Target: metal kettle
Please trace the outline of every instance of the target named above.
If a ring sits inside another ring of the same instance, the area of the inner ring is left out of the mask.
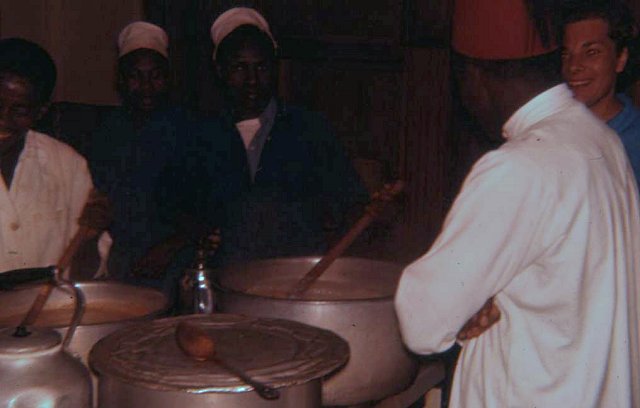
[[[73,283],[59,279],[57,267],[37,268],[0,273],[0,290],[13,289],[15,285],[44,281],[66,288],[74,294],[76,303],[71,325],[64,339],[55,330],[46,328],[34,328],[21,326],[0,329],[0,407],[29,407],[78,408],[91,407],[91,379],[88,369],[77,359],[71,356],[65,349],[82,317],[84,309],[84,298],[81,291]]]
[[[196,250],[195,260],[191,266],[183,271],[183,275],[180,281],[179,296],[179,310],[180,314],[210,314],[215,312],[216,304],[215,292],[212,287],[212,278],[213,270],[207,266],[207,250],[203,239],[199,244]]]

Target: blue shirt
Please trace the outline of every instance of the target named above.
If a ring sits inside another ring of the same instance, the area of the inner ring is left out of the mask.
[[[624,94],[618,94],[617,97],[623,102],[624,108],[619,114],[606,123],[617,132],[624,146],[633,170],[636,180],[640,181],[640,110],[634,106],[632,100]]]
[[[112,276],[123,278],[127,276],[134,262],[144,256],[150,247],[167,238],[174,230],[173,223],[163,219],[162,198],[159,194],[164,168],[171,161],[188,123],[188,116],[183,110],[176,108],[169,108],[154,114],[142,128],[135,129],[130,115],[121,107],[110,114],[93,134],[91,148],[88,157],[96,187],[108,195],[113,208],[113,221],[110,231],[114,241],[109,260],[109,271]]]
[[[174,198],[185,200],[180,206],[183,210],[190,206],[197,219],[212,227],[220,227],[222,231],[222,243],[218,251],[218,261],[224,263],[262,258],[322,254],[326,248],[327,220],[334,220],[337,226],[344,226],[344,220],[339,218],[355,205],[368,202],[368,194],[343,149],[324,118],[317,114],[299,108],[278,104],[273,123],[260,152],[255,176],[252,177],[249,159],[240,135],[230,115],[222,115],[201,123],[194,131],[192,146],[184,145],[183,164],[179,166],[184,179],[171,184]]]

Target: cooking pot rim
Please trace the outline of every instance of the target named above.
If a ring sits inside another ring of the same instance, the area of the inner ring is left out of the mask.
[[[84,291],[85,288],[103,286],[136,288],[138,290],[148,291],[150,293],[155,293],[162,296],[163,301],[161,307],[154,311],[142,315],[124,319],[117,319],[93,323],[80,323],[77,329],[80,330],[84,328],[99,326],[116,325],[120,325],[124,323],[133,323],[148,320],[152,318],[160,316],[167,312],[171,306],[169,299],[159,290],[146,286],[140,286],[128,284],[121,282],[109,280],[105,280],[103,281],[85,281],[77,282],[79,289]],[[70,324],[60,324],[56,325],[49,325],[44,327],[58,330],[68,328]]]
[[[387,302],[395,298],[395,290],[390,294],[385,296],[365,297],[350,299],[291,299],[280,297],[272,297],[261,295],[248,293],[225,285],[218,280],[214,278],[213,283],[215,289],[223,294],[230,294],[244,296],[254,299],[267,299],[271,301],[276,301],[284,303],[302,303],[311,305],[314,304],[354,304]],[[323,257],[315,254],[308,256],[287,256],[272,258],[257,259],[239,262],[227,265],[220,270],[220,274],[231,273],[236,270],[252,266],[277,262],[303,262],[318,263]],[[346,256],[336,259],[337,263],[341,261],[346,262],[363,261],[382,264],[399,268],[400,272],[404,269],[403,265],[399,263],[386,260],[375,259],[353,256]]]
[[[311,299],[303,299],[276,297],[272,297],[248,293],[219,285],[222,290],[222,295],[237,295],[257,299],[267,299],[270,301],[275,301],[283,303],[289,303],[319,304],[319,305],[326,304],[334,304],[343,303],[347,304],[356,303],[360,304],[369,302],[374,303],[387,302],[395,297],[395,293],[387,296],[367,298],[349,299],[329,299],[325,300]]]

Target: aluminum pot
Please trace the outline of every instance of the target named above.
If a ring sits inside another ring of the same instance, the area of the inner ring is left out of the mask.
[[[68,348],[70,352],[77,355],[86,364],[90,349],[99,339],[120,328],[139,321],[152,319],[165,313],[169,307],[168,299],[160,292],[154,289],[106,281],[77,282],[76,286],[84,293],[86,300],[84,316],[80,324],[76,329]],[[74,297],[65,291],[56,287],[51,294],[35,326],[53,327],[64,336],[74,307]],[[37,286],[26,289],[0,293],[0,302],[3,306],[0,310],[0,327],[15,327],[25,315],[41,288]]]
[[[349,353],[347,343],[332,332],[290,321],[222,314],[182,316],[146,322],[115,332],[99,341],[90,353],[90,364],[99,377],[99,407],[104,408],[135,408],[147,406],[157,408],[189,407],[194,408],[216,407],[233,408],[316,408],[321,406],[321,377],[328,375],[345,364]],[[248,385],[214,361],[197,361],[181,352],[176,342],[175,331],[180,321],[187,321],[205,331],[214,340],[216,357],[241,370],[253,378],[278,390],[280,398],[273,400],[263,399]]]
[[[217,280],[220,287],[219,306],[223,312],[263,317],[290,319],[333,331],[349,342],[351,352],[350,359],[345,369],[323,382],[323,404],[329,406],[355,405],[382,399],[401,391],[410,385],[417,373],[417,360],[403,347],[393,303],[393,297],[402,268],[397,264],[359,258],[340,258],[327,270],[302,299],[287,299],[285,295],[292,286],[321,259],[306,256],[306,258],[281,258],[234,265],[218,272]]]

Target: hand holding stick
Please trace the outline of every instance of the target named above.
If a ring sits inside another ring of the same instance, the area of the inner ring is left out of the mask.
[[[106,196],[94,189],[91,191],[78,222],[80,226],[59,259],[56,265],[61,274],[70,265],[83,242],[94,237],[101,231],[107,227],[111,221],[109,204]],[[22,327],[30,326],[36,321],[51,293],[53,289],[54,285],[50,283],[42,287],[27,314],[19,325]]]
[[[374,194],[372,198],[372,202],[366,208],[365,213],[354,225],[337,244],[333,246],[317,264],[299,280],[287,296],[290,298],[299,298],[324,272],[353,242],[369,225],[379,214],[387,203],[404,190],[405,183],[399,180],[392,185],[387,185],[380,191]]]

